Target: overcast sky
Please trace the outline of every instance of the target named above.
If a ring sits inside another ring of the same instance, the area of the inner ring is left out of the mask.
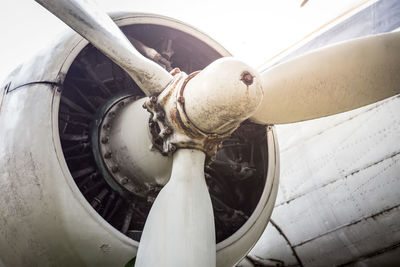
[[[95,0],[104,11],[135,11],[155,13],[170,16],[190,24],[208,34],[219,42],[233,54],[255,67],[260,65],[276,54],[302,38],[320,26],[343,13],[350,8],[367,1],[363,0],[309,0],[305,6],[300,8],[302,0],[247,0],[243,1],[229,0],[206,0],[198,1],[170,0],[166,1],[160,0]],[[33,0],[1,0],[0,31],[1,36],[0,49],[0,83],[15,66],[28,58],[68,28]]]

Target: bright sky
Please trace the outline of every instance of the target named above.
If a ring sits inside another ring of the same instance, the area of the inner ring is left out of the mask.
[[[191,24],[215,39],[231,52],[235,56],[256,67],[327,22],[343,13],[347,10],[366,1],[362,0],[309,0],[305,6],[300,9],[301,0],[247,0],[243,1],[231,0],[206,0],[198,1],[170,0],[166,1],[160,0],[96,0],[104,11],[118,11],[122,10],[155,13],[169,16]],[[12,69],[44,47],[67,27],[33,0],[1,0],[0,35],[0,85]]]

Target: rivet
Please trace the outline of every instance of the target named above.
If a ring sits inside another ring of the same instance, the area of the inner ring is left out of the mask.
[[[104,158],[111,158],[112,154],[112,153],[113,152],[109,151],[104,154]]]
[[[179,68],[175,68],[169,73],[173,76],[174,76],[179,73],[180,73],[180,69]]]
[[[114,174],[115,173],[119,171],[119,167],[115,165],[116,166],[112,166],[111,170]]]
[[[157,102],[157,97],[155,96],[151,96],[150,98],[150,102],[155,103]]]
[[[109,112],[109,116],[112,117],[116,116],[115,115],[115,113],[116,112],[113,111]]]
[[[109,137],[108,136],[104,136],[101,140],[102,143],[105,144],[109,142]]]
[[[118,104],[119,107],[122,107],[126,104],[124,103],[126,102],[122,101],[119,103]]]

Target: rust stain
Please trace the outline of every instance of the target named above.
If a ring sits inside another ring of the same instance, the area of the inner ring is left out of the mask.
[[[241,75],[241,79],[240,80],[247,86],[247,90],[248,90],[248,86],[252,84],[254,80],[254,76],[249,73],[248,71],[244,71]]]
[[[167,90],[167,94],[164,96],[162,96],[162,98],[159,102],[159,103],[161,106],[165,106],[168,100],[175,91],[174,89],[170,90]],[[170,86],[173,88],[177,87],[178,84],[182,78],[182,76],[176,76],[178,77],[173,80],[173,84]]]

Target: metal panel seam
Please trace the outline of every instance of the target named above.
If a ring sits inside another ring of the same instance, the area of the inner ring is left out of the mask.
[[[400,203],[396,205],[391,207],[377,213],[367,216],[355,221],[349,223],[344,225],[342,225],[324,233],[312,238],[302,242],[293,246],[295,248],[301,246],[314,240],[336,231],[352,225],[354,225],[371,218],[374,218],[391,211],[399,207],[400,207]]]
[[[270,219],[271,224],[274,226],[281,236],[285,239],[287,243],[290,247],[294,256],[296,259],[299,265],[300,266],[302,267],[303,265],[300,258],[295,250],[295,247],[297,246],[293,246],[287,237],[284,233],[282,229],[273,221],[275,220]]]

